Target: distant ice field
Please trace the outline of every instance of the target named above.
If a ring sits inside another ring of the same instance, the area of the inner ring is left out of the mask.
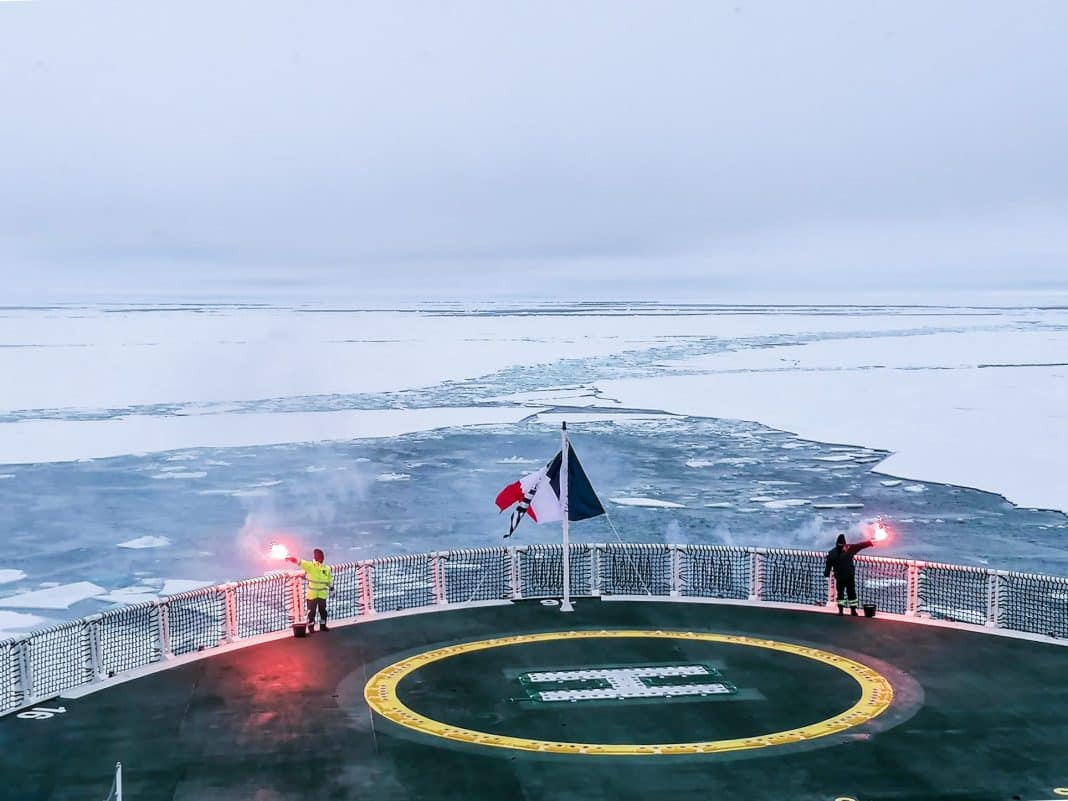
[[[508,524],[491,503],[497,490],[555,454],[563,419],[611,517],[575,525],[577,539],[724,543],[824,549],[837,533],[884,514],[900,531],[886,554],[1068,574],[1065,515],[1014,506],[1068,508],[1068,426],[1068,309],[805,308],[576,304],[555,307],[390,311],[249,307],[72,307],[0,310],[0,371],[20,379],[0,385],[0,527],[6,547],[0,561],[0,633],[278,567],[264,556],[271,541],[282,540],[303,551],[319,545],[337,562],[395,553],[501,544]],[[515,542],[556,541],[559,527],[522,525]]]

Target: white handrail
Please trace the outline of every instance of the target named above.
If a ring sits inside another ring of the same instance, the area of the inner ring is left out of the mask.
[[[0,716],[67,692],[181,656],[282,631],[303,618],[303,572],[283,572],[217,585],[69,621],[0,642]],[[715,599],[736,603],[805,605],[812,608],[828,607],[834,588],[822,575],[823,553],[811,551],[707,545],[571,543],[572,597],[664,597],[681,601]],[[561,597],[564,591],[561,544],[481,548],[388,557],[333,566],[337,594],[330,603],[343,619],[364,619],[399,611],[424,611],[529,598]],[[857,557],[858,587],[862,600],[875,602],[886,612],[951,621],[1046,638],[1068,638],[1068,578],[882,557]]]

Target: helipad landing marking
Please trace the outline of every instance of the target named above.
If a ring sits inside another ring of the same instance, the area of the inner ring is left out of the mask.
[[[894,692],[888,680],[870,667],[834,653],[789,643],[736,635],[655,630],[602,630],[553,632],[509,636],[448,646],[418,654],[395,663],[376,673],[365,686],[364,698],[371,708],[390,721],[418,732],[463,743],[544,753],[616,756],[701,754],[754,749],[789,744],[839,733],[877,717],[889,707]],[[851,707],[828,719],[789,730],[744,738],[698,742],[635,744],[556,742],[501,735],[454,726],[431,719],[412,710],[399,699],[396,688],[406,676],[429,664],[457,655],[501,647],[559,640],[608,639],[614,638],[674,639],[722,643],[760,648],[792,654],[824,663],[845,672],[861,686],[861,699]]]
[[[547,671],[519,673],[518,678],[532,700],[540,702],[599,700],[620,700],[643,698],[680,698],[735,694],[738,690],[727,682],[677,683],[654,684],[656,679],[701,678],[714,678],[720,676],[718,671],[705,665],[689,664],[669,666],[637,666]],[[570,688],[539,689],[538,684],[557,684],[574,682],[581,686]]]

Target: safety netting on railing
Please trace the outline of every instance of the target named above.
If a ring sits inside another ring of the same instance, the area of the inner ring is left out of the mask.
[[[345,563],[331,567],[332,579],[334,591],[328,602],[329,616],[334,619],[354,618],[366,614],[361,577],[361,566],[357,563]],[[303,590],[299,598],[304,598]]]
[[[294,615],[301,617],[305,583],[303,575],[293,572],[201,589],[63,624],[0,643],[0,713],[53,696],[71,688],[149,665],[167,658],[286,629]],[[720,598],[825,606],[828,601],[828,580],[823,575],[824,553],[703,545],[615,544],[571,544],[571,596],[631,595],[655,597]],[[333,620],[401,610],[519,598],[560,598],[563,589],[562,546],[546,544],[410,555],[332,566],[334,594],[327,603]],[[1068,578],[1001,572],[978,568],[861,556],[856,561],[859,599],[884,611],[994,626],[1051,637],[1068,638]]]
[[[818,553],[790,550],[769,549],[760,553],[760,575],[758,579],[761,599],[766,601],[818,605],[825,605],[828,600],[828,583],[823,574],[825,555]]]
[[[509,551],[499,548],[454,550],[439,557],[445,600],[450,603],[468,603],[479,601],[508,599],[511,595]]]
[[[11,640],[0,642],[0,712],[16,707],[20,704],[22,697],[20,682],[20,673],[18,665],[18,649],[15,641]]]
[[[745,599],[749,596],[750,573],[750,554],[746,549],[723,546],[691,545],[680,547],[681,595],[691,597]]]
[[[672,588],[672,551],[667,545],[653,544],[628,544],[621,543],[599,546],[598,567],[602,594],[667,596]]]
[[[234,588],[237,636],[243,638],[274,632],[285,629],[291,624],[293,613],[291,606],[292,593],[289,577],[283,574],[263,577],[239,582]]]
[[[36,632],[27,642],[31,692],[34,697],[47,697],[88,682],[94,679],[87,620],[76,620]]]
[[[377,560],[373,563],[371,584],[375,611],[384,612],[426,606],[434,603],[434,591],[432,569],[432,556],[428,554],[392,557]]]
[[[525,598],[557,597],[561,595],[563,582],[562,545],[530,545],[517,548],[516,555],[519,560],[520,597]],[[571,544],[569,552],[570,593],[575,596],[590,595],[592,591],[593,546],[584,544]]]
[[[226,614],[223,587],[211,587],[171,596],[166,602],[170,650],[175,656],[219,645],[226,638]]]
[[[907,561],[881,558],[858,557],[855,561],[857,594],[859,602],[863,604],[875,604],[879,610],[898,614],[906,613],[908,606],[908,589],[909,565]]]
[[[999,596],[1000,613],[999,625],[1021,631],[1059,638],[1068,637],[1068,579],[1030,574],[1010,573],[1000,576],[1001,584]]]
[[[160,660],[162,656],[162,647],[160,641],[160,610],[158,604],[147,602],[102,613],[97,625],[101,674],[106,677],[141,667]]]
[[[924,562],[919,569],[918,586],[918,612],[929,617],[980,625],[987,623],[990,600],[990,573],[986,569]]]

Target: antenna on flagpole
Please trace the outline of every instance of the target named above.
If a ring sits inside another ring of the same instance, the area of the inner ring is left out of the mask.
[[[570,570],[568,493],[569,479],[568,475],[569,447],[566,421],[563,421],[561,431],[561,454],[562,458],[560,470],[560,501],[562,516],[562,531],[563,543],[562,560],[563,582],[563,595],[560,608],[563,613],[573,611],[570,596]]]

